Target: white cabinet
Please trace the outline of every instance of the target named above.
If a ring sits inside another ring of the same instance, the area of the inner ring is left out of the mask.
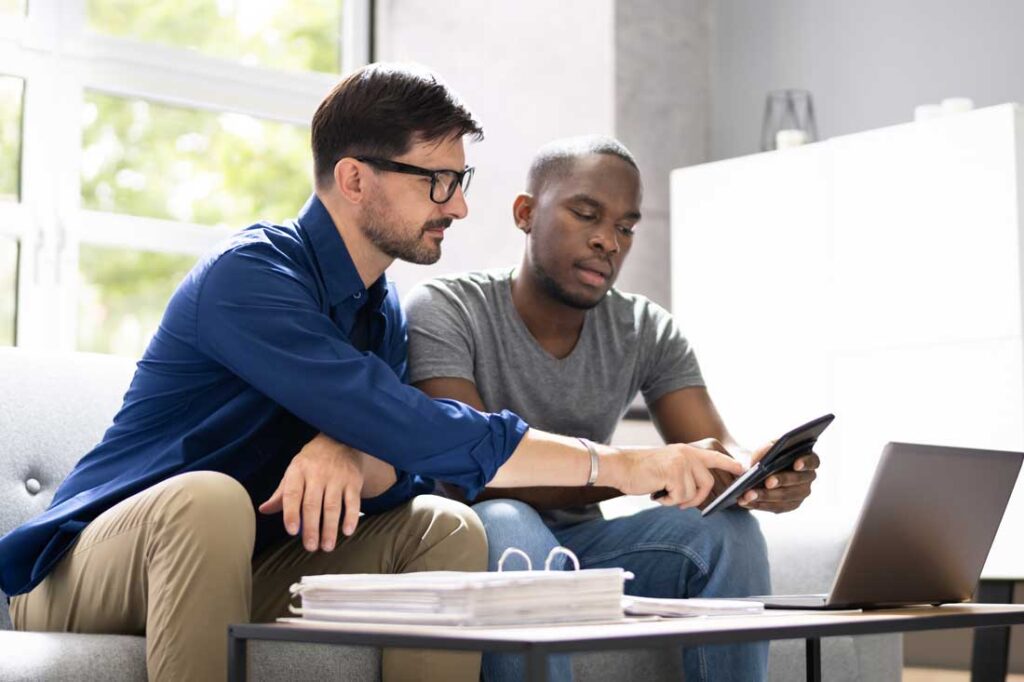
[[[802,518],[847,520],[857,512],[885,441],[896,440],[1024,451],[1024,310],[1022,306],[1022,217],[1024,190],[1024,113],[1010,103],[954,116],[839,137],[804,147],[680,169],[671,174],[673,311],[695,346],[713,397],[736,436],[751,446],[818,414],[834,410],[838,419],[821,440],[822,474]],[[986,577],[1024,577],[1024,483],[1019,483],[986,568]]]

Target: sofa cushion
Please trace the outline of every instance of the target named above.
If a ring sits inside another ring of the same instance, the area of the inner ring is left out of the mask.
[[[135,636],[21,632],[0,632],[0,651],[5,652],[0,658],[0,679],[11,682],[46,680],[50,681],[103,682],[137,681],[146,679],[145,652],[145,638]]]

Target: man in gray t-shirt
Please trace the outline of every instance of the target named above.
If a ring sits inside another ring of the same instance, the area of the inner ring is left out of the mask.
[[[435,398],[453,398],[485,410],[511,409],[537,428],[606,444],[637,392],[642,393],[665,442],[697,442],[749,461],[762,455],[766,447],[750,455],[734,442],[707,393],[694,353],[670,314],[644,297],[611,288],[636,234],[642,190],[636,163],[622,144],[608,138],[580,138],[555,142],[542,149],[531,164],[527,191],[516,198],[513,209],[516,226],[527,235],[521,267],[435,279],[413,289],[405,301],[409,324],[410,381]],[[626,585],[630,594],[660,597],[726,597],[768,593],[767,551],[757,523],[746,509],[726,510],[703,519],[697,510],[663,506],[613,520],[603,519],[595,503],[621,494],[612,488],[544,488],[485,490],[475,507],[487,530],[492,571],[506,547],[522,548],[539,567],[552,547],[562,545],[574,551],[583,567],[622,566],[637,576]],[[694,648],[683,653],[686,680],[765,679],[767,648],[763,643]],[[741,507],[779,512],[795,509],[809,493],[819,459],[812,453],[742,498]],[[510,655],[486,655],[483,662],[487,679],[518,679],[522,662]],[[731,475],[715,473],[716,484],[705,503],[731,482]],[[570,677],[567,660],[560,660],[551,672],[554,680]],[[559,554],[554,565],[567,567]]]
[[[484,406],[501,406],[523,416],[540,429],[608,444],[621,418],[639,391],[647,403],[653,404],[664,395],[683,388],[704,385],[696,357],[668,312],[644,297],[612,290],[587,314],[575,345],[566,357],[555,357],[536,340],[517,311],[512,296],[513,270],[505,269],[434,279],[412,290],[405,303],[409,320],[410,345],[409,364],[412,384],[439,378],[459,378],[473,383]],[[543,517],[552,525],[565,525],[601,517],[596,503],[566,508],[540,508]],[[498,493],[507,498],[509,490]]]

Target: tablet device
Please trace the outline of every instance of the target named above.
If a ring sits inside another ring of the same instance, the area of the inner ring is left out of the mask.
[[[780,471],[791,468],[796,459],[811,452],[819,436],[834,419],[834,414],[827,414],[798,427],[781,436],[758,462],[740,476],[724,491],[702,510],[702,516],[707,516],[719,510],[733,506],[745,492],[762,484],[769,476]]]

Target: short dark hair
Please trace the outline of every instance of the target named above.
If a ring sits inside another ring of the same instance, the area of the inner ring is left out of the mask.
[[[639,172],[638,164],[629,150],[619,141],[608,136],[590,135],[559,139],[545,145],[538,150],[534,157],[528,172],[527,181],[527,191],[535,195],[541,191],[546,183],[554,179],[558,179],[568,176],[576,160],[592,154],[605,154],[615,156],[623,160]]]
[[[377,63],[359,69],[339,82],[320,104],[313,117],[311,135],[315,177],[318,187],[330,182],[335,164],[347,156],[365,155],[388,158],[406,153],[415,141],[440,141],[447,138],[472,135],[475,140],[483,139],[483,130],[454,92],[431,72],[413,65]]]

